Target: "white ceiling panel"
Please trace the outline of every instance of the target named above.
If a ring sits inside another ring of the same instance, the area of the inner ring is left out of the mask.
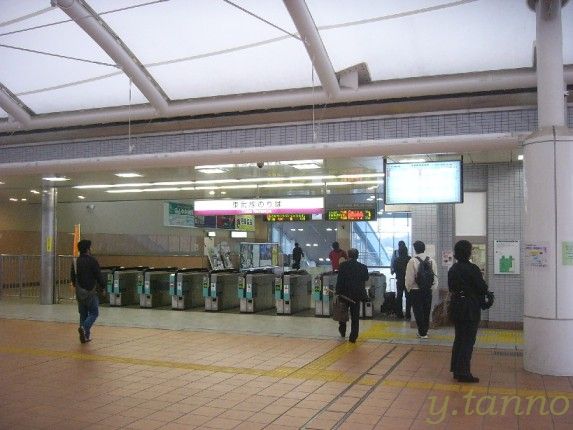
[[[125,75],[121,74],[104,79],[58,89],[54,90],[25,95],[20,95],[19,98],[37,114],[86,109],[108,107],[125,106],[129,105],[129,97],[130,85],[129,80]],[[133,83],[131,86],[131,105],[147,103],[147,99],[141,93]]]
[[[222,1],[204,0],[173,0],[105,16],[105,20],[131,49],[141,62],[147,65],[158,62],[169,61],[206,54],[285,35],[273,27]],[[277,10],[277,5],[289,16],[281,2],[272,2]]]
[[[532,66],[532,48],[535,37],[535,14],[527,8],[525,1],[480,0],[452,7],[388,19],[382,19],[399,13],[410,12],[452,2],[440,1],[376,2],[367,1],[349,4],[342,1],[335,2],[318,0],[309,1],[309,6],[319,28],[334,26],[330,29],[324,29],[320,32],[335,69],[339,70],[363,61],[367,62],[373,80],[378,80],[460,73]],[[359,21],[381,18],[372,22]],[[358,25],[347,25],[357,21]]]
[[[298,40],[290,38],[275,43],[213,57],[205,58],[174,64],[149,68],[150,72],[172,100],[181,99],[277,90],[292,88],[310,87],[312,83],[312,65],[304,48]],[[318,79],[315,75],[315,85],[321,85]]]

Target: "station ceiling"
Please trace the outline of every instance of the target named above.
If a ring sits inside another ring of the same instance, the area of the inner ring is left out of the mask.
[[[380,83],[453,76],[484,72],[532,69],[535,34],[535,15],[524,0],[420,0],[398,1],[360,0],[264,0],[0,0],[0,139],[19,134],[33,142],[35,132],[106,123],[123,124],[174,117],[273,109],[293,104],[321,108],[331,101],[356,102],[376,96],[358,90]],[[254,166],[227,168],[217,179],[339,175],[382,173],[381,157],[323,160],[316,169],[300,171],[290,165],[268,163],[262,170]],[[73,185],[128,183],[114,176],[118,169],[70,175],[70,181],[58,184],[60,201],[74,201],[80,194],[91,200],[158,198],[196,198],[208,196],[211,190],[177,191],[114,195],[101,190],[78,191]],[[42,174],[32,174],[3,178],[0,171],[0,202],[12,197],[31,203],[40,199],[29,190],[41,188]],[[143,176],[129,182],[208,181],[212,176],[197,171],[194,167],[138,169]],[[573,2],[567,2],[562,11],[564,64],[573,64]],[[518,150],[465,155],[465,162],[516,161]],[[277,188],[216,189],[228,196],[276,195]],[[284,188],[284,193],[304,194],[303,187]],[[311,192],[328,192],[326,186],[313,186]],[[424,155],[426,159],[441,157]]]

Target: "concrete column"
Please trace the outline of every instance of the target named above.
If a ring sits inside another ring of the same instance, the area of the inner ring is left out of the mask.
[[[43,189],[42,198],[42,214],[41,269],[40,304],[54,304],[55,269],[56,257],[56,213],[57,191],[55,187],[45,185]]]
[[[524,188],[525,210],[523,239],[525,246],[534,245],[546,250],[546,264],[529,263],[527,254],[523,265],[524,281],[524,366],[526,370],[547,375],[573,376],[573,291],[570,280],[573,276],[573,264],[565,251],[573,242],[573,195],[571,191],[573,185],[573,131],[564,127],[565,115],[561,25],[561,0],[538,0],[535,5],[537,20],[537,66],[539,131],[528,137],[524,144]]]
[[[337,222],[336,241],[340,244],[340,248],[347,252],[351,247],[351,222]],[[360,255],[359,258],[360,260]]]

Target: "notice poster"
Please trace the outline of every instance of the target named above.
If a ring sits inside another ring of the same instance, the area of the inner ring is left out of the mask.
[[[233,215],[220,215],[216,217],[216,224],[217,228],[231,230],[235,228],[235,216]]]
[[[164,226],[173,227],[195,227],[195,218],[193,214],[193,205],[180,203],[176,202],[168,202],[164,204]]]
[[[238,215],[236,216],[235,217],[235,229],[241,231],[255,231],[255,216],[253,215]]]
[[[520,241],[514,241],[494,240],[494,274],[509,275],[520,274]]]
[[[534,268],[539,269],[548,267],[548,259],[549,245],[546,243],[540,243],[536,244],[527,244],[524,246],[525,262],[525,266],[529,268]]]
[[[573,242],[569,241],[563,241],[562,244],[562,264],[568,266],[572,266],[573,264]]]
[[[243,270],[254,268],[273,267],[278,265],[278,262],[280,251],[279,245],[275,243],[240,243],[240,269]]]
[[[442,267],[451,267],[453,264],[453,259],[454,259],[453,255],[453,251],[442,251]]]
[[[195,226],[201,228],[216,228],[216,224],[217,218],[216,216],[206,216],[196,215],[194,216],[195,220]]]
[[[479,267],[481,272],[484,279],[486,279],[486,244],[472,244],[472,249],[471,262],[475,264]]]

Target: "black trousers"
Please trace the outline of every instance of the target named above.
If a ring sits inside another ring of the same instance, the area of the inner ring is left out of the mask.
[[[402,318],[404,314],[403,311],[403,295],[405,296],[406,302],[406,315],[409,319],[411,315],[411,309],[412,305],[411,303],[410,294],[407,290],[404,285],[397,285],[396,311],[395,311],[398,317]]]
[[[431,289],[426,290],[412,289],[410,292],[415,318],[418,329],[418,334],[421,336],[426,336],[429,328],[429,321],[431,309],[432,297],[432,293]]]
[[[355,303],[349,303],[349,308],[351,327],[349,338],[350,341],[354,341],[357,339],[359,332],[359,313],[361,302],[357,302]],[[339,330],[344,336],[346,332],[347,323],[345,322],[339,322]]]
[[[470,376],[471,374],[470,367],[471,359],[478,329],[479,321],[455,321],[455,337],[452,349],[450,372],[453,372],[455,376]]]
[[[296,261],[298,260],[293,260],[292,267],[294,269],[298,270],[300,269],[300,265],[301,261],[300,260]]]

